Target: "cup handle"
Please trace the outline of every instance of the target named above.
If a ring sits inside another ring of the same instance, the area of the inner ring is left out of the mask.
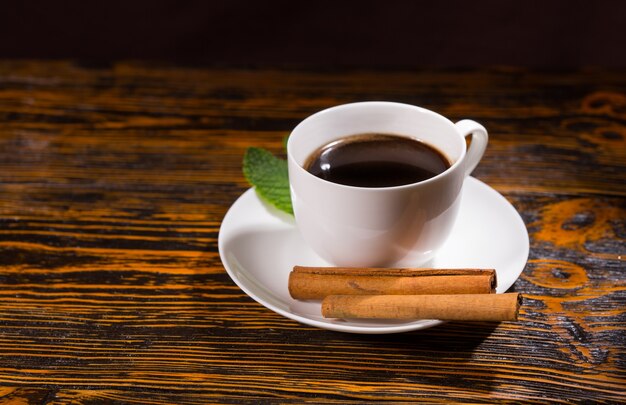
[[[459,131],[464,137],[471,136],[471,143],[467,151],[465,167],[465,176],[469,176],[481,159],[485,151],[488,141],[488,134],[486,129],[480,124],[471,120],[466,119],[460,121],[455,124]]]

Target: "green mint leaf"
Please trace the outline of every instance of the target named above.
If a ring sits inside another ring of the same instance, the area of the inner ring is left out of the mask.
[[[293,215],[290,193],[287,164],[286,160],[280,159],[274,156],[268,151],[261,148],[251,147],[245,152],[243,163],[243,173],[248,182],[255,187],[257,193],[265,200],[280,210]]]

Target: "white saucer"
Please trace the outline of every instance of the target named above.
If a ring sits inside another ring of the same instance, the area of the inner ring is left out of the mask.
[[[427,328],[443,323],[437,320],[396,321],[344,320],[322,318],[320,302],[305,302],[292,299],[288,291],[288,276],[294,265],[313,266],[330,266],[305,244],[296,227],[293,217],[282,213],[260,200],[253,189],[248,189],[230,208],[222,222],[218,239],[219,251],[224,267],[234,282],[248,295],[261,304],[279,314],[305,324],[336,331],[377,334],[403,332]],[[428,266],[435,268],[496,268],[498,281],[497,293],[503,293],[514,283],[522,271],[528,258],[529,244],[528,234],[524,223],[517,212],[507,200],[496,191],[475,178],[469,177],[464,184],[460,213],[450,238]]]

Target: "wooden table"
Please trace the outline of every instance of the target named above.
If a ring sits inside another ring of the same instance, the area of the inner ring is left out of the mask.
[[[626,401],[626,71],[531,72],[515,68],[476,70],[335,71],[215,69],[129,63],[98,66],[67,62],[0,62],[0,385],[0,403],[91,403],[103,401],[186,404],[273,401],[282,403],[364,401],[461,401],[465,402],[524,401]],[[503,194],[521,213],[530,234],[531,250],[525,270],[512,289],[526,296],[519,322],[487,323],[452,322],[427,330],[391,335],[358,335],[333,332],[302,325],[270,311],[245,295],[225,273],[217,249],[219,225],[229,206],[249,187],[241,174],[242,155],[248,146],[264,147],[280,155],[282,139],[300,120],[319,109],[346,102],[381,99],[405,102],[430,108],[454,119],[473,118],[490,129],[490,146],[474,175]]]

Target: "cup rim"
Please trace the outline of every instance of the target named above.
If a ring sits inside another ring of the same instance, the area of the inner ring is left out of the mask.
[[[421,112],[443,120],[454,128],[456,133],[462,138],[453,122],[441,114],[425,108],[409,104],[389,101],[361,101],[363,102],[346,103],[326,108],[310,115],[298,123],[290,133],[287,143],[287,158],[297,170],[313,180],[322,182],[331,186],[346,190],[376,192],[407,189],[418,187],[438,181],[449,176],[458,169],[465,157],[467,152],[467,145],[463,147],[460,155],[452,165],[442,172],[428,179],[417,182],[402,185],[381,187],[365,187],[348,185],[337,183],[315,176],[298,163],[293,156],[293,147],[292,136],[305,122],[323,115],[329,114],[335,110],[368,105],[392,106],[414,109]]]

